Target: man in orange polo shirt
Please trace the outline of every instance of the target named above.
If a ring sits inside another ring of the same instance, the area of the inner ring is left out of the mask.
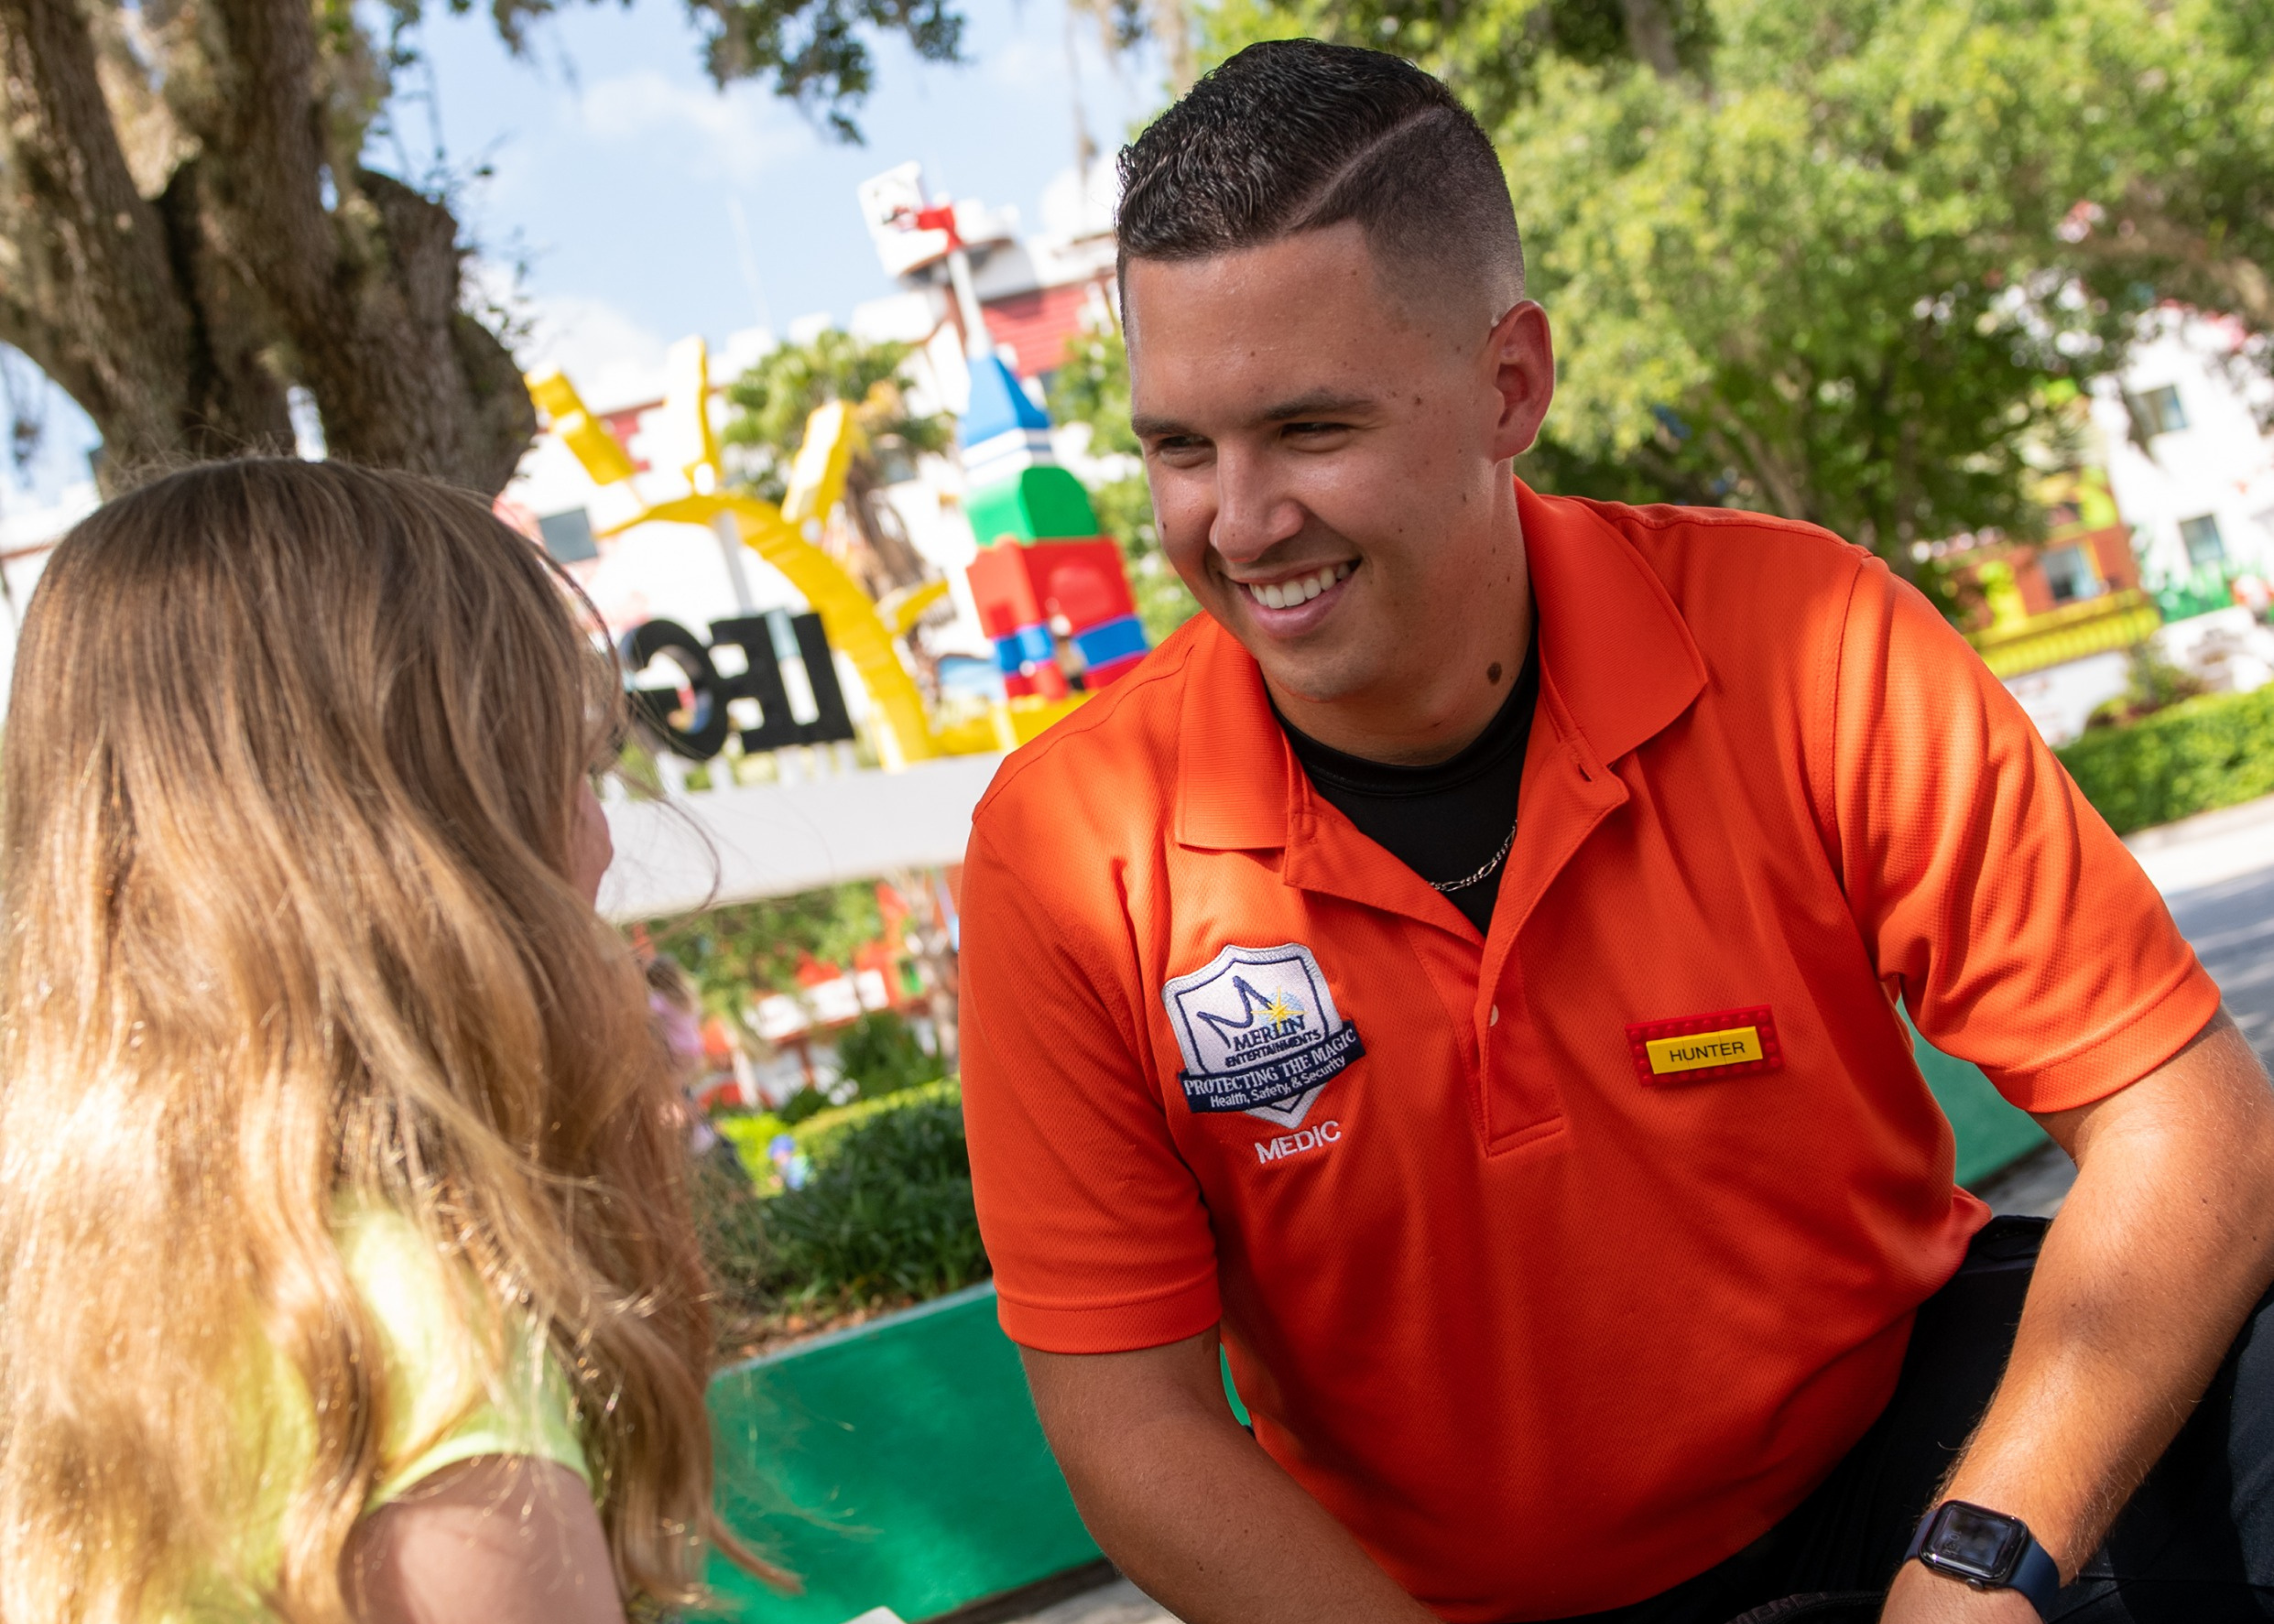
[[[2247,1334],[2274,1269],[2274,1094],[2152,889],[1960,637],[1874,558],[1811,527],[1731,510],[1639,509],[1535,495],[1511,477],[1553,392],[1547,320],[1524,295],[1517,229],[1490,144],[1436,81],[1389,56],[1294,41],[1250,49],[1204,80],[1124,154],[1121,249],[1134,407],[1165,549],[1207,611],[1097,700],[1006,763],[975,821],[963,935],[965,1094],[981,1221],[1041,1416],[1085,1516],[1107,1553],[1189,1624],[1572,1619],[1709,1624],[1801,1592],[1901,1621],[2257,1617],[2274,1568],[2274,1350]],[[1937,1045],[1976,1062],[2079,1161],[2074,1193],[2049,1233],[1954,1189],[1951,1134],[1910,1056],[1898,1002]],[[1238,1425],[1218,1384],[1219,1338],[1254,1425]]]

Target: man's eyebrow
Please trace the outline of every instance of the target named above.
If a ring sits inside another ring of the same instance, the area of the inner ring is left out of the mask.
[[[1338,416],[1369,410],[1377,403],[1374,396],[1363,394],[1320,390],[1276,403],[1258,413],[1255,421],[1277,423]],[[1138,413],[1130,419],[1133,432],[1141,439],[1166,438],[1193,432],[1187,426],[1172,419]]]
[[[1376,404],[1374,396],[1359,393],[1318,390],[1269,407],[1259,414],[1260,421],[1282,422],[1316,417],[1333,417],[1366,410]]]

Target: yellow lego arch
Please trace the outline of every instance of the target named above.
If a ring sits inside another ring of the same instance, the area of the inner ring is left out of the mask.
[[[948,592],[947,582],[928,583],[896,595],[887,609],[873,602],[843,567],[806,537],[839,502],[861,431],[850,403],[830,401],[810,413],[781,508],[725,488],[717,439],[709,424],[707,353],[698,337],[673,347],[673,385],[659,426],[674,445],[696,453],[681,470],[696,489],[692,494],[650,506],[599,534],[609,538],[651,521],[714,525],[721,515],[731,515],[740,540],[784,575],[820,617],[830,643],[850,659],[882,724],[875,735],[887,771],[941,756],[1013,748],[1075,707],[1085,695],[998,703],[992,716],[945,730],[935,729],[894,642],[925,608]],[[589,411],[565,375],[554,369],[527,380],[533,398],[552,419],[554,432],[598,485],[629,482],[635,469],[622,447]]]

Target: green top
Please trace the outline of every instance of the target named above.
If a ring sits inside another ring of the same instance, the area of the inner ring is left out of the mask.
[[[343,1203],[334,1225],[345,1267],[380,1336],[385,1360],[388,1425],[380,1447],[380,1476],[366,1509],[388,1504],[421,1480],[454,1463],[485,1455],[521,1455],[565,1465],[591,1486],[592,1476],[580,1440],[570,1388],[541,1330],[516,1312],[504,1327],[505,1369],[490,1370],[484,1331],[493,1310],[463,1264],[448,1262],[408,1218],[387,1207]],[[242,1584],[215,1571],[195,1585],[184,1610],[160,1614],[162,1624],[265,1624],[275,1617],[253,1593],[273,1583],[286,1500],[308,1469],[313,1419],[307,1391],[280,1357],[257,1400],[262,1415],[246,1429],[249,1439],[266,1440],[255,1503],[240,1549]],[[460,1292],[460,1312],[453,1314],[447,1293]]]

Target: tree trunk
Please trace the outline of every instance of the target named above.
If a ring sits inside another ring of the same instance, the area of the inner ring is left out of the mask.
[[[1637,58],[1652,68],[1660,79],[1671,79],[1678,76],[1680,70],[1673,26],[1663,0],[1623,0],[1629,45]]]
[[[1190,19],[1186,0],[1151,0],[1146,10],[1149,31],[1162,56],[1172,97],[1180,97],[1193,86],[1197,76]]]
[[[898,515],[889,510],[873,466],[864,455],[855,454],[848,464],[844,499],[847,512],[874,562],[879,586],[871,590],[871,596],[881,599],[888,591],[920,583],[929,575],[923,560],[900,527]]]
[[[356,167],[365,86],[321,54],[306,0],[222,0],[185,14],[163,48],[163,112],[181,126],[172,168],[139,192],[117,128],[123,109],[105,97],[95,38],[76,0],[0,0],[0,339],[19,347],[87,410],[104,437],[102,483],[115,490],[141,464],[232,453],[288,451],[293,444],[284,385],[301,381],[314,395],[333,455],[427,473],[491,493],[502,487],[535,430],[534,412],[510,352],[462,306],[463,255],[450,211],[400,183]],[[154,94],[115,71],[117,95]],[[345,79],[346,94],[327,97],[325,84]]]
[[[941,871],[931,869],[898,871],[888,877],[890,884],[910,902],[912,912],[903,924],[903,940],[928,974],[932,985],[926,1000],[945,1075],[957,1076],[960,1059],[960,962],[945,930],[932,921],[939,888],[946,883]]]
[[[184,451],[200,452],[261,421],[260,402],[248,401],[244,421],[223,389],[197,389],[200,342],[195,314],[181,293],[166,214],[138,192],[102,94],[93,37],[73,0],[0,0],[0,338],[25,351],[89,413],[104,433],[107,484],[134,465]],[[273,388],[276,421],[282,421],[282,393]]]
[[[460,309],[462,262],[456,222],[447,208],[394,180],[358,168],[345,139],[335,153],[316,88],[320,64],[312,13],[304,0],[216,0],[206,15],[211,78],[184,101],[184,121],[207,153],[228,153],[230,162],[211,176],[209,220],[215,234],[268,296],[297,371],[316,397],[331,452],[359,461],[419,471],[490,492],[501,488],[535,429],[534,410],[505,347]],[[328,177],[337,196],[328,210],[323,195]]]

